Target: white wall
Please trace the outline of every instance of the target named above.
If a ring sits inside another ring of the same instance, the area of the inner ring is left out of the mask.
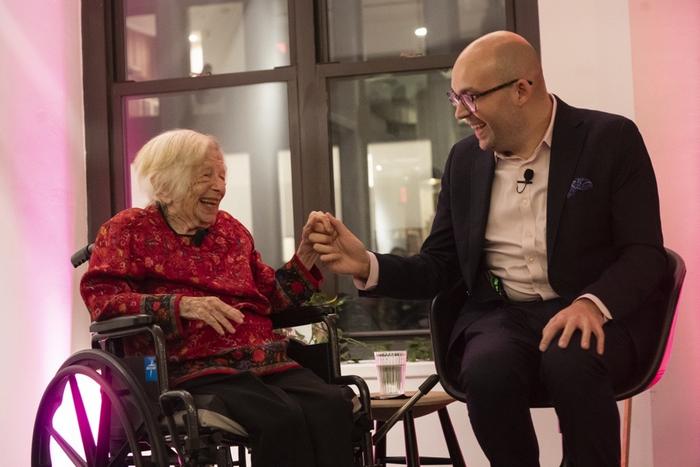
[[[83,306],[74,304],[74,275],[68,259],[72,251],[85,240],[86,224],[81,65],[80,14],[79,0],[46,1],[42,0],[0,0],[0,220],[0,295],[2,299],[0,337],[1,408],[0,413],[2,465],[14,466],[29,465],[31,434],[36,408],[44,388],[60,364],[71,352],[72,316]]]
[[[630,26],[627,0],[539,0],[539,10],[541,49],[545,77],[549,89],[571,105],[606,111],[634,118],[634,96],[632,82],[632,63],[630,39]]]
[[[672,354],[665,377],[650,391],[653,427],[654,465],[661,467],[667,466],[692,467],[700,466],[700,323],[700,242],[700,128],[700,3],[696,0],[629,0],[634,79],[636,120],[641,130],[654,163],[660,190],[662,222],[665,242],[685,259],[688,272],[678,308],[678,317]]]

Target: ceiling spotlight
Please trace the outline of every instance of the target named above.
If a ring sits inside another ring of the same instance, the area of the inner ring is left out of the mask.
[[[415,29],[414,34],[419,37],[425,37],[427,34],[427,28],[425,27],[420,27]]]

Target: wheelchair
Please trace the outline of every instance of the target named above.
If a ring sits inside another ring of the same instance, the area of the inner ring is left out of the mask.
[[[65,361],[47,387],[38,407],[33,433],[31,463],[32,467],[46,467],[58,465],[57,458],[77,466],[95,467],[118,466],[198,466],[247,467],[245,452],[249,449],[248,436],[245,428],[227,416],[223,403],[215,396],[191,394],[187,391],[169,388],[164,333],[149,314],[118,317],[90,324],[92,348],[76,352]],[[328,336],[326,343],[308,344],[290,338],[288,355],[303,366],[312,370],[328,383],[344,386],[353,404],[354,424],[353,439],[354,464],[358,467],[380,467],[374,463],[373,447],[408,410],[439,381],[437,375],[430,376],[413,396],[373,436],[370,431],[372,426],[370,394],[366,382],[358,376],[340,374],[335,310],[328,306],[305,306],[271,315],[274,329],[288,328],[322,322]],[[124,351],[124,339],[146,334],[150,339],[153,351],[151,356],[127,356]],[[54,421],[60,411],[68,412],[77,422],[79,440],[73,443]],[[88,245],[74,254],[70,260],[76,268],[89,259],[93,245]],[[99,406],[99,414],[90,413],[83,392],[86,382],[92,382],[94,406]],[[231,450],[237,451],[237,459],[233,458]]]
[[[186,391],[169,388],[164,333],[149,314],[119,317],[91,324],[92,348],[76,352],[65,361],[47,387],[40,402],[35,421],[32,445],[32,466],[53,466],[59,456],[78,466],[187,466],[210,465],[247,467],[245,450],[249,448],[247,431],[240,424],[226,416],[222,402],[214,396],[198,395],[194,396]],[[327,342],[309,345],[290,338],[288,352],[291,358],[313,371],[328,383],[345,386],[352,403],[355,425],[353,440],[355,466],[373,467],[370,394],[365,381],[357,376],[341,375],[334,310],[326,306],[313,306],[287,310],[271,316],[274,328],[288,328],[315,323],[323,323],[328,336]],[[123,339],[146,335],[152,345],[152,356],[125,356]],[[79,442],[70,443],[69,435],[56,426],[53,418],[66,411],[77,423]],[[90,244],[72,256],[71,261],[76,268],[89,259],[91,248]],[[99,399],[99,417],[89,411],[86,399]],[[91,385],[93,393],[83,394],[85,387]],[[238,451],[237,460],[232,457],[231,450]],[[354,386],[357,393],[346,386]]]

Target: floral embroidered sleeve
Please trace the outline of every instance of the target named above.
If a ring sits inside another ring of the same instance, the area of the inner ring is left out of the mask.
[[[315,266],[309,271],[296,255],[288,262],[276,271],[263,262],[258,252],[254,250],[251,261],[251,265],[255,273],[258,288],[271,302],[273,312],[278,312],[291,306],[300,305],[309,300],[313,294],[319,290],[319,286],[322,280],[322,276],[319,269]]]
[[[162,328],[167,338],[176,338],[182,336],[183,329],[179,314],[179,302],[182,296],[175,294],[144,294],[137,291],[136,283],[144,277],[143,260],[131,254],[131,235],[128,230],[123,228],[119,221],[114,219],[101,227],[97,237],[88,270],[82,278],[80,286],[80,291],[93,320],[98,321],[124,315],[149,314],[154,316],[156,321]]]

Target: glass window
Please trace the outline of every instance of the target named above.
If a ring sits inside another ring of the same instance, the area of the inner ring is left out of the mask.
[[[238,72],[273,68],[290,65],[287,0],[191,0],[187,2],[174,2],[170,0],[125,0],[125,28],[126,74],[127,80],[137,81]]]
[[[285,262],[295,249],[292,206],[307,212],[334,203],[336,213],[374,250],[408,255],[417,252],[430,227],[443,166],[451,145],[471,130],[457,125],[444,93],[449,89],[449,67],[454,55],[483,33],[514,28],[539,44],[537,14],[514,14],[537,10],[537,0],[331,0],[294,2],[287,0],[116,0],[82,2],[84,30],[114,31],[95,42],[93,35],[83,37],[84,75],[98,78],[86,81],[86,103],[88,178],[101,181],[88,185],[89,236],[93,239],[101,223],[122,208],[145,203],[139,188],[131,185],[130,166],[137,149],[156,133],[176,127],[193,128],[219,137],[229,168],[226,208],[252,231],[265,260],[274,267]],[[424,353],[429,341],[411,342],[414,335],[426,335],[428,302],[359,298],[349,279],[328,275],[324,292],[343,295],[340,327],[352,337],[365,339],[375,346],[394,345]],[[303,149],[298,156],[298,175],[293,192],[289,146]],[[323,160],[332,160],[332,180],[312,169]],[[429,60],[397,60],[396,57],[428,56]],[[219,75],[213,79],[189,79],[210,74]],[[124,174],[110,171],[115,166],[124,166]],[[287,97],[287,82],[297,90]],[[155,87],[151,80],[167,80]],[[102,72],[115,69],[117,77]],[[113,95],[123,100],[113,106]],[[266,83],[242,87],[240,83]],[[327,87],[328,95],[317,94]]]
[[[361,61],[387,57],[404,56],[408,57],[438,54],[457,53],[468,43],[485,33],[506,28],[506,17],[505,0],[328,0],[328,37],[330,61]]]
[[[407,256],[418,253],[422,243],[429,233],[434,215],[443,167],[451,147],[458,139],[468,135],[471,130],[454,119],[454,110],[444,94],[450,87],[450,73],[444,69],[427,72],[384,74],[367,77],[330,80],[330,118],[336,212],[356,235],[373,251]],[[358,298],[351,280],[339,277],[339,290],[347,297],[341,311],[340,327],[346,332],[362,332],[427,329],[428,301]]]
[[[286,83],[265,83],[255,85],[144,97],[130,97],[125,99],[125,143],[128,166],[128,181],[133,179],[133,161],[138,150],[148,140],[161,132],[175,128],[190,128],[216,137],[220,142],[227,166],[227,193],[220,207],[240,220],[253,234],[258,249],[267,263],[277,268],[291,257],[295,248],[291,190],[291,162],[290,158]],[[144,206],[148,201],[138,183],[130,183],[131,206]]]

